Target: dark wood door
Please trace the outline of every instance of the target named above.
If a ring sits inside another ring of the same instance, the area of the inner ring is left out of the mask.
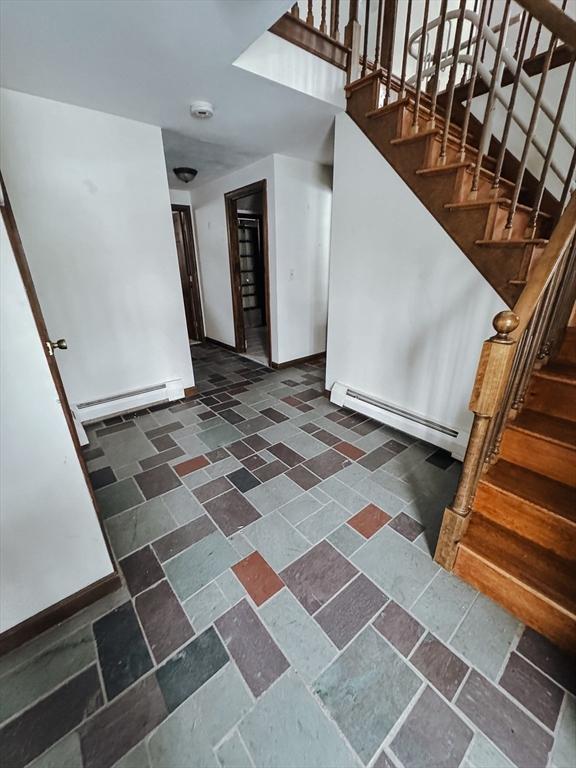
[[[204,334],[198,275],[195,254],[190,210],[188,206],[172,205],[172,214],[181,280],[189,340],[204,341]]]

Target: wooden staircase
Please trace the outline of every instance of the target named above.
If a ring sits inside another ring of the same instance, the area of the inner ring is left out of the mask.
[[[504,431],[500,451],[500,459],[480,480],[474,501],[470,524],[459,545],[454,566],[455,573],[503,605],[531,626],[564,647],[576,649],[576,328],[569,328],[559,354],[547,367],[534,372],[529,387],[525,407],[516,419],[508,423]]]
[[[385,74],[381,69],[347,86],[347,113],[361,129],[442,226],[469,259],[509,306],[514,305],[546,244],[554,224],[553,216],[543,211],[539,212],[533,231],[528,232],[530,207],[520,204],[515,209],[511,231],[504,232],[515,181],[501,179],[497,191],[493,190],[495,158],[483,157],[478,189],[472,200],[471,188],[478,148],[466,142],[461,152],[462,129],[454,122],[450,122],[446,158],[441,162],[440,157],[444,119],[436,114],[434,125],[430,126],[430,112],[423,95],[414,129],[415,94],[410,94],[383,107],[379,107]]]

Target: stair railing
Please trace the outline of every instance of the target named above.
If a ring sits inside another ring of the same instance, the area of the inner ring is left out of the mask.
[[[558,346],[576,298],[576,194],[574,194],[563,213],[552,235],[512,311],[502,311],[492,320],[496,334],[484,342],[481,353],[469,406],[474,415],[473,423],[458,488],[452,504],[445,509],[442,526],[435,554],[435,560],[448,570],[452,570],[457,552],[457,547],[469,524],[475,493],[483,472],[497,460],[502,437],[507,421],[521,409],[532,372],[536,366]]]

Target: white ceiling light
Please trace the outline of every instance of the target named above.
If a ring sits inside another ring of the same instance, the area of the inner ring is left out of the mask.
[[[192,116],[199,119],[208,119],[212,117],[214,113],[214,109],[213,105],[209,102],[205,101],[194,101],[190,106],[190,111]]]

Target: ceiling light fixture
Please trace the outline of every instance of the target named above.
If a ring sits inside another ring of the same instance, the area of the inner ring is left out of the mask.
[[[205,101],[194,101],[190,106],[190,112],[193,117],[200,119],[207,119],[211,118],[214,114],[214,109],[213,105],[209,102]]]
[[[198,172],[197,170],[189,167],[179,167],[177,168],[173,168],[174,173],[178,179],[186,183],[188,183],[193,180],[196,176]]]

